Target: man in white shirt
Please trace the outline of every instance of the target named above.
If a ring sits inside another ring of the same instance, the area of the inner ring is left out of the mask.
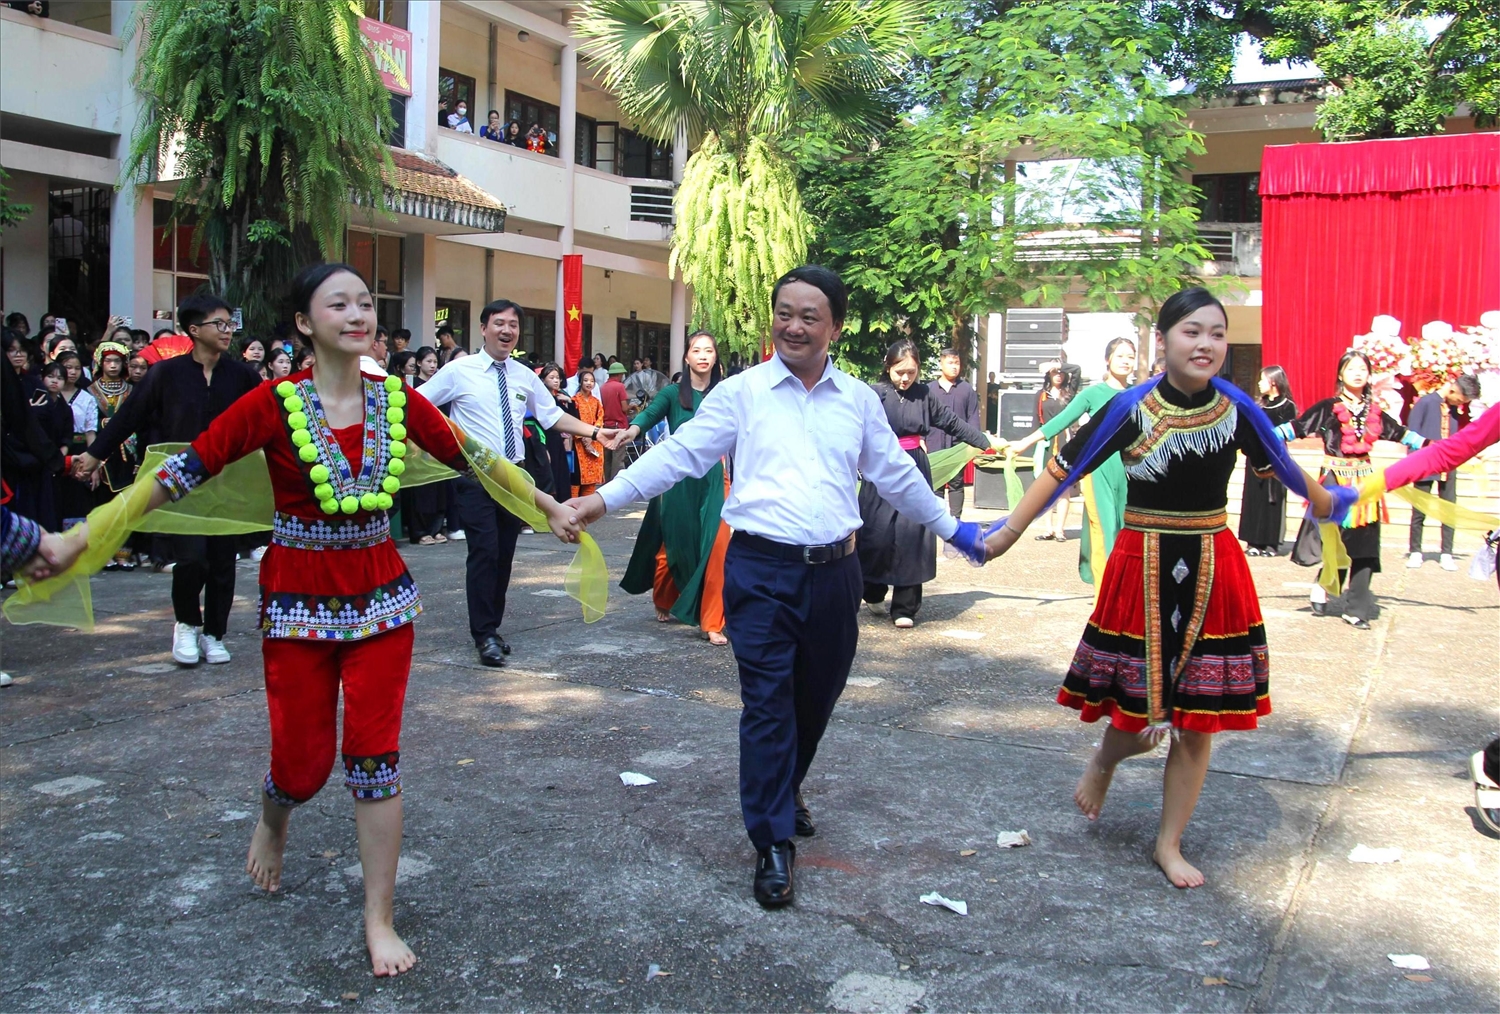
[[[530,368],[510,358],[520,336],[522,307],[502,298],[485,306],[480,316],[483,353],[452,360],[421,386],[421,393],[436,406],[448,406],[450,417],[472,438],[516,464],[523,465],[525,455],[523,421],[530,412],[546,430],[555,427],[573,435],[608,440],[616,433],[591,426],[558,410],[554,397]],[[516,544],[523,524],[518,518],[498,506],[475,480],[461,477],[455,481],[457,504],[467,538],[466,586],[470,629],[483,665],[501,667],[512,648],[500,632]]]
[[[899,443],[872,388],[833,367],[827,348],[842,330],[847,293],[836,273],[812,264],[792,270],[772,289],[774,357],[716,385],[690,421],[594,494],[571,502],[585,524],[634,501],[650,499],[689,475],[702,476],[725,455],[733,453],[736,475],[721,517],[734,530],[724,567],[727,630],[739,665],[742,694],[740,792],[745,825],[758,854],[754,890],[760,904],[774,908],[793,901],[793,835],[810,836],[816,832],[799,790],[834,706],[845,685],[856,649],[862,581],[853,532],[861,525],[855,486],[860,475],[900,510],[981,563],[985,555],[979,526],[954,519]]]

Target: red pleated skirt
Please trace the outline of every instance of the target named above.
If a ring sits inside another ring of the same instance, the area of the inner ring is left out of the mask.
[[[1171,688],[1163,698],[1172,727],[1208,733],[1256,728],[1259,717],[1272,711],[1268,689],[1269,657],[1256,589],[1239,542],[1229,530],[1219,530],[1207,540],[1213,563],[1201,625],[1174,683],[1169,659],[1164,665],[1161,685]],[[1109,559],[1097,603],[1058,694],[1058,703],[1081,712],[1081,719],[1090,723],[1107,716],[1115,727],[1134,734],[1149,726],[1147,689],[1148,627],[1159,632],[1164,621],[1155,593],[1148,594],[1147,566],[1148,536],[1139,530],[1121,530]]]

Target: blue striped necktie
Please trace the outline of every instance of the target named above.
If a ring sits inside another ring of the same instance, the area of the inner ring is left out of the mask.
[[[497,371],[500,406],[504,438],[504,452],[508,460],[514,461],[519,457],[517,447],[514,418],[506,380],[505,361],[496,361],[494,365]]]

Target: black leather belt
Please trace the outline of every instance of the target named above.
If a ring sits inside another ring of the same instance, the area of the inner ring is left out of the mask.
[[[812,565],[830,563],[850,555],[856,551],[856,539],[854,533],[839,542],[807,546],[788,545],[745,532],[735,532],[731,541],[737,541],[761,553],[780,559]]]

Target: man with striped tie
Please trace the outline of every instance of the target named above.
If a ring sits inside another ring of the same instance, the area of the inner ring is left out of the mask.
[[[500,299],[487,304],[479,314],[484,352],[450,361],[422,386],[421,393],[439,407],[446,407],[451,418],[471,437],[517,464],[524,464],[523,422],[529,411],[543,427],[598,440],[611,440],[616,431],[590,426],[558,409],[554,398],[531,368],[510,358],[521,334],[522,308],[512,300]],[[475,480],[461,477],[454,482],[459,511],[467,538],[466,586],[470,629],[483,665],[501,667],[512,648],[500,632],[516,543],[522,527],[520,520],[496,504]]]

